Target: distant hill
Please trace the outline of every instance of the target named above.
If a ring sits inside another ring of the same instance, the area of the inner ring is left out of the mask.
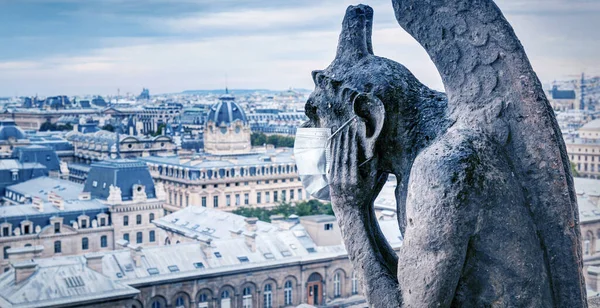
[[[244,95],[256,93],[267,94],[278,94],[289,90],[280,90],[258,89],[230,89],[229,92],[230,94],[239,95]],[[185,94],[193,94],[206,95],[210,94],[219,95],[225,94],[225,89],[216,89],[214,90],[186,90],[180,93]],[[302,89],[291,89],[301,93],[310,93],[312,90]]]

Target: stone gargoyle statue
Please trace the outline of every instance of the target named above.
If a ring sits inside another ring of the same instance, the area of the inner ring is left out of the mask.
[[[402,64],[374,55],[371,40],[373,10],[366,5],[351,6],[346,11],[335,59],[327,69],[312,72],[315,88],[304,107],[309,121],[305,127],[329,128],[337,133],[330,140],[331,161],[328,177],[331,200],[351,262],[358,272],[369,306],[379,307],[587,307],[583,276],[578,211],[569,162],[558,125],[538,79],[514,31],[492,0],[392,0],[398,23],[423,46],[441,74],[446,94],[434,91],[422,84]],[[398,221],[404,240],[399,252],[392,250],[382,234],[374,214],[373,203],[390,173],[397,177],[396,193]]]

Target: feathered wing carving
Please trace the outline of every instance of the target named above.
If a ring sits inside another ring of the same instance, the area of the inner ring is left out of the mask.
[[[552,284],[555,306],[560,307],[576,307],[585,302],[585,285],[581,270],[582,264],[578,211],[566,148],[551,108],[536,75],[531,66],[522,46],[510,25],[492,0],[392,0],[398,22],[409,33],[425,48],[441,75],[448,98],[448,105],[451,116],[456,121],[455,126],[476,129],[490,136],[502,146],[513,167],[512,171],[519,180],[538,231],[540,241],[545,250],[546,267]]]

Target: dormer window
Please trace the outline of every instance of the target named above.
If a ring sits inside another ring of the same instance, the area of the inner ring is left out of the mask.
[[[87,221],[86,219],[82,219],[81,222],[81,223],[80,227],[83,228],[87,228]]]
[[[10,236],[10,227],[6,226],[2,228],[2,236],[5,237]]]
[[[60,222],[55,222],[54,225],[54,231],[56,234],[60,233]]]

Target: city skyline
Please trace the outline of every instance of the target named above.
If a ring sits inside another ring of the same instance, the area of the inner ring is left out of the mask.
[[[186,90],[223,88],[226,84],[233,88],[312,88],[311,71],[323,68],[333,59],[342,17],[346,7],[356,1],[287,1],[283,3],[268,1],[233,2],[183,1],[174,4],[159,0],[150,2],[113,0],[88,2],[70,1],[33,1],[5,2],[0,5],[0,83],[0,96],[111,94],[139,93],[144,86],[154,93],[172,93]],[[501,0],[498,4],[521,40],[540,79],[544,82],[560,79],[573,79],[582,72],[592,75],[600,74],[600,66],[594,58],[594,51],[600,47],[600,34],[593,32],[600,22],[595,16],[600,12],[600,3],[582,0],[573,2],[528,0],[516,1]],[[443,90],[438,73],[425,52],[395,21],[390,0],[367,1],[375,10],[373,45],[376,54],[400,62],[411,70],[422,82],[435,89]]]

